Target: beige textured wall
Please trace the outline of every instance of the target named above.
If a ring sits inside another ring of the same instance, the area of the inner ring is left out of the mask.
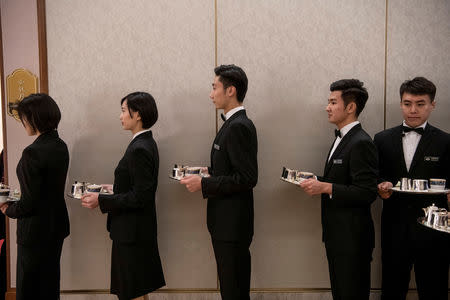
[[[160,150],[160,170],[157,200],[160,247],[168,288],[181,289],[216,289],[215,264],[206,227],[206,204],[199,194],[193,196],[166,176],[173,163],[208,164],[211,143],[215,133],[215,113],[208,97],[215,57],[214,34],[214,1],[191,0],[173,1],[124,1],[67,1],[47,0],[47,28],[50,93],[60,105],[63,115],[59,132],[69,146],[71,157],[68,185],[75,180],[112,182],[114,169],[132,136],[122,131],[118,119],[120,98],[131,91],[147,90],[156,97],[161,117],[153,131]],[[343,1],[321,0],[317,1],[217,0],[218,63],[236,63],[245,69],[250,81],[245,105],[258,130],[260,178],[255,193],[255,235],[252,247],[252,287],[262,289],[329,288],[326,260],[320,238],[320,199],[306,196],[298,189],[278,180],[282,166],[306,169],[321,174],[326,154],[332,141],[332,126],[327,122],[324,110],[330,81],[346,77],[357,77],[367,84],[370,98],[360,120],[371,135],[383,129],[385,12],[385,0],[369,1],[347,0]],[[444,0],[423,1],[388,0],[387,127],[399,124],[398,87],[404,79],[422,75],[430,77],[438,86],[438,109],[432,116],[432,123],[448,131],[449,85],[449,2]],[[105,228],[106,218],[98,212],[82,209],[77,200],[67,199],[73,231],[64,246],[62,262],[62,288],[66,290],[108,289],[110,244]],[[29,142],[15,135],[17,124],[7,124],[10,177],[17,181],[12,173],[22,150]],[[380,288],[379,241],[374,254],[372,288]],[[4,8],[18,1],[1,0],[2,26],[7,18]],[[6,52],[5,61],[21,65],[27,62]],[[375,222],[379,224],[380,200],[373,206]],[[12,272],[15,272],[15,248],[13,244]],[[38,74],[38,67],[28,67]],[[9,236],[16,235],[14,226]],[[36,64],[37,56],[30,59]]]

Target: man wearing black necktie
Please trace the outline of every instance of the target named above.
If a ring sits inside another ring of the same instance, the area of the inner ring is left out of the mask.
[[[253,189],[256,185],[258,176],[257,155],[257,133],[252,121],[247,117],[245,109],[242,105],[247,89],[248,81],[245,73],[241,68],[234,65],[222,65],[214,69],[216,75],[212,87],[210,96],[217,109],[223,109],[225,114],[222,118],[226,120],[215,138],[211,152],[211,167],[206,169],[211,177],[190,176],[181,181],[190,192],[202,191],[203,197],[208,198],[207,213],[207,224],[211,237],[216,260],[222,300],[250,300],[250,283],[251,261],[249,248],[252,240],[254,215],[253,200]]]
[[[360,300],[369,299],[370,287],[370,267],[374,242],[374,229],[370,207],[377,194],[377,153],[371,138],[362,128],[357,118],[362,111],[368,98],[367,90],[359,80],[353,79],[344,79],[332,83],[330,87],[331,91],[326,109],[329,122],[334,124],[339,128],[335,132],[336,138],[327,157],[323,177],[303,181],[300,185],[307,194],[314,195],[321,194],[323,241],[325,245],[329,268],[331,287],[334,300]]]
[[[418,195],[399,193],[393,193],[391,189],[401,178],[422,179],[438,178],[446,179],[448,189],[450,176],[450,135],[430,125],[427,121],[436,104],[434,100],[436,92],[436,87],[432,82],[422,77],[417,77],[412,80],[405,81],[400,87],[401,107],[404,120],[402,125],[385,130],[375,135],[374,141],[378,149],[380,174],[378,189],[380,195],[383,199],[382,226],[382,300],[404,300],[408,291],[411,270],[414,265],[416,283],[419,299],[448,300],[448,282],[450,243],[450,239],[447,233],[435,232],[418,224],[416,219],[424,215],[422,209],[434,204],[439,207],[448,209],[447,199],[449,195]]]

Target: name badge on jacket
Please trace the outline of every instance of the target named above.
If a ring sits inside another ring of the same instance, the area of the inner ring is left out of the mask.
[[[220,150],[220,146],[216,144],[214,144],[214,149],[216,150]]]
[[[343,160],[341,159],[333,159],[333,164],[342,164],[343,162]]]
[[[439,157],[431,156],[425,156],[424,159],[424,161],[438,162],[439,161]]]

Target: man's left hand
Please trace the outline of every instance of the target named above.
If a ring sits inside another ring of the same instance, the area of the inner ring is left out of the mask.
[[[318,195],[323,193],[330,194],[332,193],[332,184],[330,183],[325,182],[321,182],[316,179],[306,179],[299,184],[302,189],[309,195],[313,196],[314,195]]]
[[[81,201],[82,206],[88,208],[93,209],[97,207],[98,207],[99,203],[98,202],[98,193],[87,193],[82,196]]]
[[[184,184],[189,192],[196,192],[201,190],[201,183],[202,177],[201,177],[197,175],[193,175],[185,177],[179,182],[182,184]]]

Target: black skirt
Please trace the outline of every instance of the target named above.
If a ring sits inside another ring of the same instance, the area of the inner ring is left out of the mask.
[[[35,299],[44,299],[55,300],[60,299],[60,262],[63,240],[51,241],[35,245],[17,245],[17,279],[16,300]]]
[[[157,242],[148,241],[133,243],[121,243],[113,240],[112,248],[111,269],[111,294],[117,295],[120,300],[126,300],[136,298],[140,296],[145,295],[165,285],[165,281],[160,259]]]

